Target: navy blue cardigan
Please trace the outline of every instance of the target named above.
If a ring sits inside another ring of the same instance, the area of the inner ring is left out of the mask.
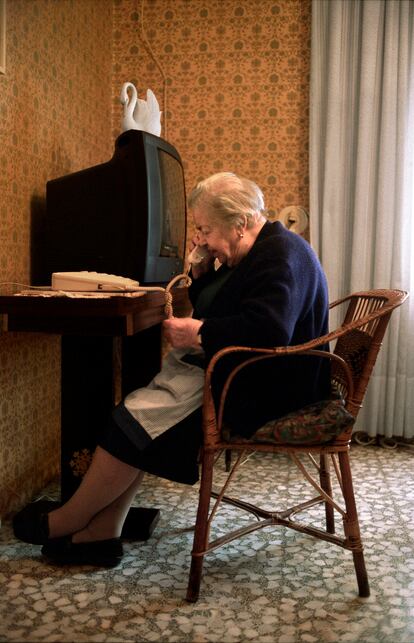
[[[230,345],[261,347],[296,345],[315,338],[328,332],[328,292],[326,278],[319,261],[311,246],[301,237],[289,231],[279,222],[266,222],[248,254],[231,272],[203,315],[204,322],[201,331],[202,343],[208,361],[217,350]],[[267,421],[329,395],[330,385],[328,361],[305,356],[293,358],[279,358],[263,361],[245,368],[236,378],[231,390],[225,413],[226,424],[237,434],[249,436]],[[190,298],[193,304],[195,317],[200,317],[197,301],[202,290],[221,276],[221,271],[229,270],[224,266],[217,271],[212,271],[194,281],[190,289]],[[247,357],[243,354],[224,358],[213,380],[213,392],[217,398],[229,369]]]

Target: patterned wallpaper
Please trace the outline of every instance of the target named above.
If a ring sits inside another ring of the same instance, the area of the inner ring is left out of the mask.
[[[162,135],[178,148],[185,164],[187,191],[198,180],[216,171],[233,170],[256,181],[263,189],[269,213],[273,216],[286,206],[293,204],[308,208],[308,115],[310,59],[309,58],[311,0],[114,0],[113,87],[113,134],[119,136],[122,107],[119,102],[119,95],[123,82],[130,81],[136,84],[139,97],[144,98],[148,87],[154,91],[164,112]]]
[[[163,136],[179,149],[185,165],[187,190],[200,178],[225,168],[249,176],[263,188],[271,217],[290,203],[308,208],[308,133],[310,0],[7,0],[7,74],[0,76],[0,282],[27,282],[31,279],[30,264],[32,219],[43,204],[46,180],[108,160],[113,151],[114,139],[119,135],[122,110],[118,97],[124,81],[133,81],[141,97],[149,86],[158,98],[164,114]],[[20,505],[59,470],[60,338],[43,335],[2,333],[0,337],[0,517]]]
[[[6,75],[0,75],[0,282],[30,283],[31,221],[42,206],[47,180],[106,160],[112,155],[110,78],[111,72],[112,0],[7,0],[7,48]],[[60,414],[60,338],[44,335],[3,333],[0,337],[0,517],[23,502],[57,472],[59,465]],[[1,293],[12,292],[1,285]]]

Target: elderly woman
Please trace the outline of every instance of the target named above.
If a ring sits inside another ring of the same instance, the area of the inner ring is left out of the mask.
[[[204,366],[218,349],[231,345],[263,346],[267,347],[303,343],[327,332],[328,304],[326,280],[318,259],[307,242],[284,228],[279,222],[271,223],[264,217],[264,202],[261,190],[250,180],[226,172],[214,175],[198,184],[189,196],[189,207],[197,232],[192,244],[201,250],[202,260],[193,266],[190,296],[194,309],[192,318],[172,318],[164,322],[165,336],[173,348],[165,360],[161,371],[148,386],[132,393],[115,409],[109,426],[96,449],[91,465],[74,495],[60,508],[39,515],[22,512],[14,518],[15,535],[25,541],[43,545],[42,553],[55,562],[115,566],[124,555],[120,537],[124,521],[145,472],[186,484],[194,484],[198,479],[198,453],[202,440],[201,413]],[[239,434],[249,436],[268,420],[329,395],[329,373],[321,370],[318,360],[309,358],[299,364],[277,360],[266,360],[250,366],[235,381],[225,415],[226,425]],[[218,392],[228,371],[236,359],[232,357],[218,371],[213,383],[213,391]]]

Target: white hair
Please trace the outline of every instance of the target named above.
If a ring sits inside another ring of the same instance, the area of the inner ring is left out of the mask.
[[[188,209],[193,209],[198,206],[203,207],[210,220],[230,228],[246,222],[247,228],[251,228],[264,213],[265,207],[263,194],[261,190],[253,181],[230,172],[219,172],[199,182],[190,193],[188,200]]]

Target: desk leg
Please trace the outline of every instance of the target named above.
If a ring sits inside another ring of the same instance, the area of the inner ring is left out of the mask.
[[[125,337],[121,338],[121,383],[122,397],[124,398],[127,394],[136,389],[147,385],[150,381],[159,371],[161,367],[162,352],[161,333],[161,325],[155,325],[133,336]]]
[[[74,493],[87,469],[100,432],[108,421],[113,405],[113,337],[63,336],[62,341],[62,382],[61,405],[61,498],[64,502]]]
[[[64,502],[74,493],[88,467],[100,434],[108,423],[111,412],[119,396],[116,391],[120,388],[122,398],[132,390],[147,384],[158,371],[161,363],[161,326],[157,325],[130,337],[119,338],[100,336],[62,336],[62,389],[61,412],[61,498]],[[120,376],[121,381],[119,388],[117,380]]]

